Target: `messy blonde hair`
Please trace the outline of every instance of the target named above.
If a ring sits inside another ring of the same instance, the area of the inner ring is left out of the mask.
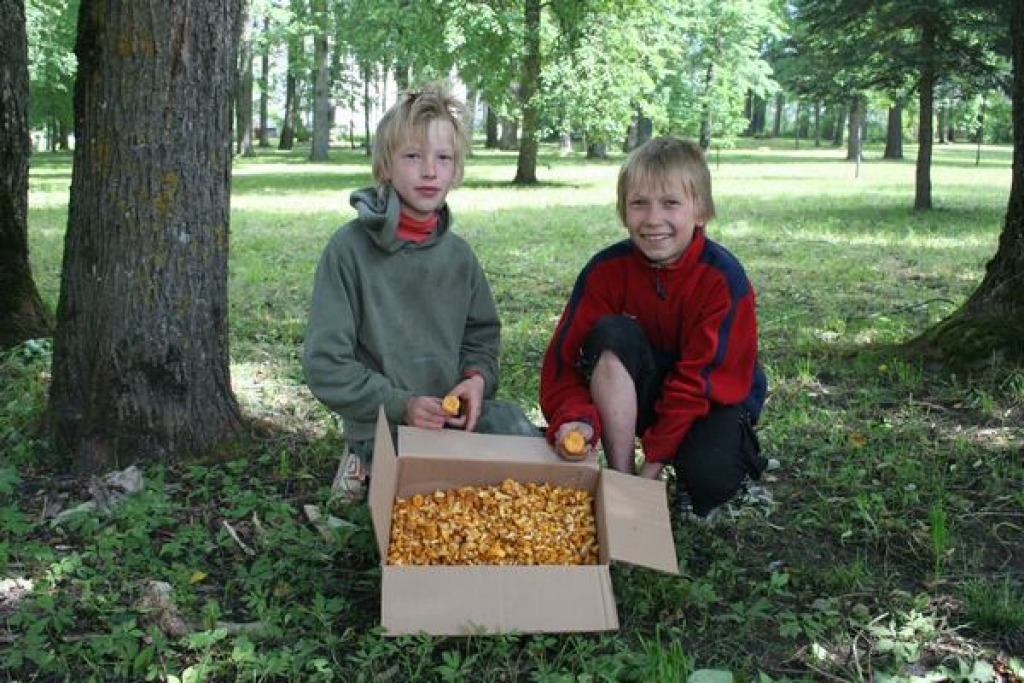
[[[654,137],[632,152],[620,170],[617,187],[617,210],[620,218],[625,225],[628,192],[635,187],[649,187],[660,188],[681,181],[685,193],[694,203],[699,221],[705,223],[716,215],[712,196],[710,171],[701,148],[693,141],[670,137]]]
[[[454,130],[455,173],[453,187],[462,181],[466,155],[469,144],[465,128],[466,109],[464,104],[452,95],[443,83],[436,82],[427,84],[420,90],[401,93],[398,102],[385,113],[377,127],[373,150],[372,173],[378,188],[382,189],[392,174],[391,164],[393,155],[397,149],[410,141],[426,139],[428,125],[435,119],[447,120],[452,123]]]

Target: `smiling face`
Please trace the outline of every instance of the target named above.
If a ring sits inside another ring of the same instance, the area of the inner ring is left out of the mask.
[[[455,131],[453,124],[446,119],[432,119],[418,139],[410,139],[393,150],[387,174],[382,180],[389,183],[400,198],[404,213],[415,219],[424,221],[444,205],[448,193],[456,181],[456,164]]]
[[[677,261],[692,241],[696,226],[704,222],[694,201],[684,189],[682,181],[657,183],[648,181],[631,188],[626,193],[624,205],[624,222],[634,245],[652,262],[667,266]]]
[[[697,226],[704,226],[716,214],[712,197],[710,173],[700,147],[694,142],[671,137],[655,137],[632,152],[620,171],[617,186],[617,208],[620,218],[629,232],[633,244],[652,262],[667,265],[677,261],[692,241]]]

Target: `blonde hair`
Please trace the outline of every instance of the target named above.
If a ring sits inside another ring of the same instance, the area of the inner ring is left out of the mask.
[[[633,150],[620,170],[617,187],[617,210],[620,218],[625,225],[627,195],[631,188],[638,187],[664,187],[669,184],[681,181],[685,194],[694,202],[698,219],[705,223],[715,216],[715,211],[711,188],[711,178],[704,154],[700,147],[692,141],[671,137],[655,137]]]
[[[437,119],[448,121],[454,126],[455,173],[453,187],[462,181],[466,155],[469,143],[464,124],[466,108],[462,102],[453,96],[444,83],[428,83],[420,90],[406,92],[400,95],[399,101],[385,113],[377,127],[372,156],[372,171],[374,180],[381,190],[391,176],[392,157],[397,149],[408,142],[426,139],[428,124]]]

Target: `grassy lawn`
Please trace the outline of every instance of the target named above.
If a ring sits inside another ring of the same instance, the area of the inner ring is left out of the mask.
[[[746,507],[709,525],[683,520],[674,525],[680,577],[627,566],[612,567],[622,629],[618,633],[454,638],[383,637],[378,628],[378,560],[365,508],[331,504],[328,488],[344,443],[331,418],[303,386],[299,359],[313,269],[330,234],[352,215],[347,194],[369,183],[368,160],[359,151],[335,150],[329,164],[309,164],[304,151],[235,160],[230,279],[233,379],[238,398],[259,429],[251,444],[198,462],[145,470],[146,488],[104,516],[85,512],[55,522],[52,514],[90,499],[86,482],[53,475],[43,434],[49,346],[29,343],[0,359],[0,676],[11,680],[498,681],[678,681],[701,669],[740,681],[824,680],[1021,681],[1024,667],[1024,369],[989,357],[966,369],[926,363],[897,347],[953,311],[976,287],[996,247],[1010,188],[1010,149],[967,146],[937,146],[932,173],[934,211],[913,212],[914,147],[901,162],[882,161],[873,147],[858,168],[835,148],[748,141],[710,155],[718,215],[708,232],[741,258],[758,292],[762,355],[771,386],[760,433],[765,454],[781,465],[766,476],[774,504]],[[514,188],[515,155],[476,150],[462,186],[449,197],[459,232],[471,242],[488,273],[504,320],[501,396],[518,402],[540,423],[536,400],[540,358],[580,266],[600,247],[626,236],[614,213],[614,183],[621,157],[599,162],[542,155],[538,188]],[[33,265],[44,300],[57,302],[71,157],[40,155],[33,160],[29,220]],[[166,581],[189,634],[172,638],[159,624],[169,612],[140,605],[147,581]],[[302,513],[308,503],[341,520],[326,542]]]

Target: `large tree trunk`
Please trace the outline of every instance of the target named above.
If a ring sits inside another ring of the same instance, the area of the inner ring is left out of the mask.
[[[25,12],[25,0],[0,0],[0,52],[0,349],[9,348],[25,340],[50,335],[51,323],[31,275],[27,234],[28,173],[30,142],[27,114],[29,85]]]
[[[1010,195],[1003,229],[996,254],[987,265],[985,277],[978,288],[958,311],[910,343],[911,348],[926,350],[968,363],[989,362],[993,356],[1006,358],[1018,362],[1024,362],[1024,289],[1021,285],[1021,275],[1024,271],[1024,3],[1012,2],[1010,12],[1010,31],[1013,71],[1011,100],[1014,144]]]
[[[189,3],[167,3],[160,0],[83,0],[79,17],[75,95],[75,153],[53,362],[50,407],[55,446],[84,472],[142,460],[167,460],[204,450],[240,435],[243,421],[231,387],[229,367],[227,273],[231,147],[231,99],[235,86],[240,0],[194,0]]]
[[[539,86],[541,67],[541,0],[524,0],[525,30],[525,53],[523,63],[522,80],[520,84],[520,98],[522,105],[522,128],[516,175],[513,181],[515,185],[528,185],[537,183],[536,171],[539,145],[538,139],[540,118],[535,95]]]
[[[903,158],[902,135],[902,102],[896,102],[888,109],[886,143],[883,158],[898,160]]]
[[[922,28],[922,64],[919,85],[919,99],[920,119],[918,140],[919,144],[915,175],[915,191],[914,210],[929,210],[931,206],[931,182],[930,173],[933,145],[933,124],[934,90],[936,79],[934,60],[934,55],[936,38],[934,25],[927,21]]]
[[[323,162],[329,160],[329,150],[331,123],[330,78],[328,64],[328,35],[329,25],[326,0],[316,0],[311,7],[314,16],[315,34],[313,38],[314,48],[314,88],[313,127],[310,160]]]

